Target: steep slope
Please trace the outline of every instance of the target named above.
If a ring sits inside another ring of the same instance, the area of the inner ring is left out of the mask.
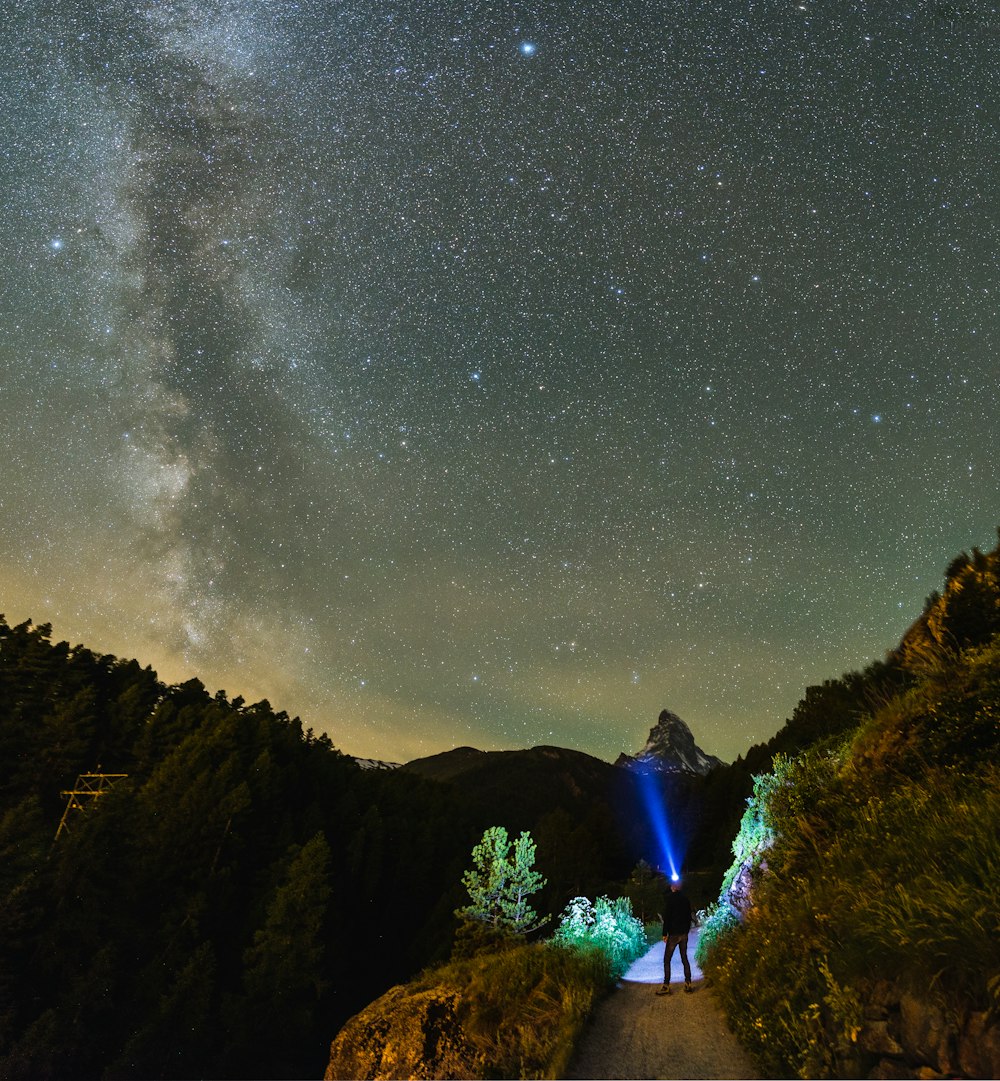
[[[772,1076],[997,1076],[1000,1066],[1000,1022],[996,1015],[1000,961],[1000,622],[1000,549],[961,557],[949,567],[944,593],[934,595],[890,662],[905,675],[894,691],[869,700],[867,713],[842,716],[836,738],[822,738],[795,758],[777,757],[772,771],[759,777],[734,848],[737,856],[702,941],[710,944],[702,963],[721,991],[732,1022]],[[776,1016],[792,1019],[778,1030],[769,1022]]]

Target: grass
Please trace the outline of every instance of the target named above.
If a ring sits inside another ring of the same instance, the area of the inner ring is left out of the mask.
[[[470,938],[449,964],[428,971],[410,985],[413,991],[447,988],[458,992],[461,1028],[474,1048],[478,1076],[502,1078],[556,1078],[563,1077],[584,1026],[597,1002],[608,992],[630,963],[648,949],[647,931],[633,915],[629,899],[598,898],[595,903],[578,896],[566,908],[555,936],[547,942],[526,943],[514,936],[481,941],[478,949]]]
[[[734,1029],[770,1076],[847,1077],[858,1067],[857,1039],[863,999],[874,975],[883,974],[942,1001],[978,1009],[1000,1007],[1000,736],[1000,643],[957,655],[947,671],[930,670],[915,687],[886,702],[838,747],[811,750],[793,761],[776,760],[774,772],[759,779],[733,852],[737,855],[727,883],[746,865],[756,869],[752,908],[742,923],[723,896],[711,910],[702,937],[699,962],[715,983]]]
[[[510,1078],[556,1078],[564,1076],[579,1035],[594,1006],[613,985],[608,960],[599,950],[573,949],[542,943],[515,945],[508,949],[454,961],[426,973],[414,985],[415,990],[443,987],[453,988],[461,993],[460,1017],[464,1030],[487,1066],[482,1076]]]

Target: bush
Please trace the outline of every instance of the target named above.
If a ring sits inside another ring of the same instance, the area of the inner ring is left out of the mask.
[[[740,914],[726,898],[722,897],[719,901],[708,906],[699,916],[700,933],[695,953],[695,958],[700,967],[704,967],[707,957],[717,943],[719,939],[736,930],[740,924]]]
[[[583,896],[571,900],[553,937],[548,942],[524,945],[508,935],[494,951],[481,951],[472,956],[456,956],[450,965],[427,974],[417,985],[456,987],[462,994],[463,1026],[488,1063],[491,1077],[563,1077],[578,1037],[596,1002],[648,947],[645,926],[633,915],[630,899],[599,897],[593,903]]]
[[[612,901],[606,897],[598,897],[594,904],[584,897],[576,897],[567,906],[552,940],[556,945],[600,952],[607,960],[610,975],[615,979],[621,978],[633,961],[647,952],[648,944],[645,927],[632,913],[631,901],[626,897]]]

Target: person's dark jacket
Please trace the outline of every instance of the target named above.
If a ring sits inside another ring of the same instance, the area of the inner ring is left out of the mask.
[[[690,931],[692,923],[692,911],[691,904],[687,896],[681,891],[670,890],[665,896],[663,920],[663,936],[686,934]]]

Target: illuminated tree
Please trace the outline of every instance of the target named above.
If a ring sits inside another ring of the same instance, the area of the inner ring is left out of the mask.
[[[541,926],[549,917],[540,918],[528,902],[529,896],[545,886],[546,878],[534,870],[535,844],[529,832],[523,831],[516,841],[511,841],[504,826],[497,826],[486,829],[480,843],[474,847],[472,854],[475,866],[463,875],[463,883],[470,896],[470,904],[455,912],[462,921],[481,924],[500,934],[525,935]]]

